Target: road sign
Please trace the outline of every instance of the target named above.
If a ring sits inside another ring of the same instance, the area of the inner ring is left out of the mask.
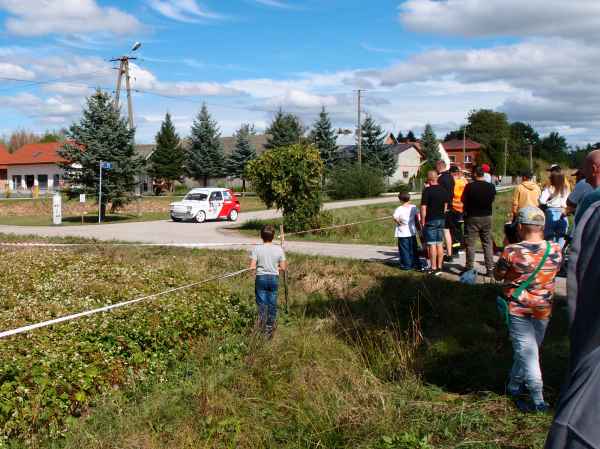
[[[62,199],[61,195],[58,192],[54,194],[53,199],[53,224],[56,225],[60,225],[62,222]]]
[[[81,203],[85,203],[86,201],[86,194],[80,194],[79,197],[79,202]]]
[[[112,169],[112,163],[108,162],[101,162],[100,164],[101,168],[105,170],[109,170]]]

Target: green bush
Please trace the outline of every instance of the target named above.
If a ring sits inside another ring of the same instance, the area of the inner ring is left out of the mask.
[[[412,190],[411,189],[410,185],[401,181],[397,181],[397,182],[390,185],[387,190],[388,192],[397,193],[401,193],[405,192],[408,193]]]
[[[379,170],[367,165],[360,166],[355,164],[338,167],[331,175],[329,181],[329,193],[330,197],[336,200],[346,199],[376,197],[386,191],[383,173]]]

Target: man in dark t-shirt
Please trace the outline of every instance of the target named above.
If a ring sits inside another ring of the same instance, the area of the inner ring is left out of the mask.
[[[493,203],[495,199],[496,191],[494,185],[485,181],[483,168],[478,166],[474,171],[475,181],[467,185],[463,193],[463,199],[466,229],[467,229],[466,246],[467,257],[466,264],[466,269],[471,271],[474,267],[476,238],[478,235],[481,241],[484,253],[484,258],[488,276],[492,274],[494,268],[493,253],[492,222]]]
[[[446,164],[442,159],[436,162],[436,169],[439,174],[438,179],[438,184],[448,192],[448,204],[451,205],[454,192],[455,181]],[[446,246],[447,254],[449,259],[453,259],[453,243],[451,229],[452,229],[451,216],[450,212],[451,208],[449,207],[445,217],[444,234],[444,239]]]
[[[422,192],[421,209],[421,221],[428,252],[428,256],[431,263],[431,272],[435,275],[441,274],[444,254],[443,247],[444,236],[445,216],[448,209],[449,196],[446,190],[438,184],[438,176],[436,171],[430,171],[428,174],[428,180],[429,186]]]

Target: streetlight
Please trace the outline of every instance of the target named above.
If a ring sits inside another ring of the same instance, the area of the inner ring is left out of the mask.
[[[130,52],[134,52],[136,51],[142,46],[141,42],[137,41],[136,41],[130,51]]]

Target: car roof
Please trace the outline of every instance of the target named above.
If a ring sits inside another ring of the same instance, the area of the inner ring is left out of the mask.
[[[206,187],[208,188],[195,188],[191,189],[188,193],[201,193],[217,191],[230,191],[230,189],[226,188],[210,188]]]

